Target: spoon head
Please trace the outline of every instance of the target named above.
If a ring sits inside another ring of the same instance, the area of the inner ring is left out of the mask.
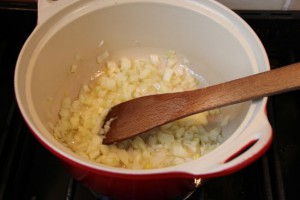
[[[125,102],[124,102],[113,107],[108,114],[104,122],[110,122],[110,127],[103,142],[105,144],[110,144],[127,139],[145,132],[159,126],[178,119],[178,116],[183,116],[182,112],[185,108],[184,103],[184,99],[177,95],[179,93],[174,93],[170,94],[153,95],[142,97]]]

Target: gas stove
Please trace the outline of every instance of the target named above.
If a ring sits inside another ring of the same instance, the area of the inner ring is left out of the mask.
[[[22,46],[36,25],[37,19],[37,6],[35,1],[0,1],[0,40],[1,92],[0,133],[0,199],[29,199],[33,200],[62,199],[69,200],[110,199],[107,197],[96,195],[91,191],[72,178],[62,166],[57,158],[40,145],[32,135],[24,122],[17,106],[14,94],[14,85],[13,80],[15,63]],[[274,140],[269,150],[258,160],[249,166],[237,172],[230,175],[205,181],[203,185],[188,196],[182,196],[181,199],[200,200],[236,199],[241,200],[245,199],[274,200],[295,199],[298,194],[297,180],[300,180],[300,175],[297,171],[300,167],[300,117],[300,90],[270,97],[267,106],[268,117],[273,127]],[[257,34],[265,47],[273,69],[295,62],[300,61],[300,11],[233,10],[238,14],[250,25]]]

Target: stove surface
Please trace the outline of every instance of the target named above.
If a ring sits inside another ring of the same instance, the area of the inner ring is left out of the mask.
[[[7,4],[8,1],[0,1],[0,63],[1,69],[0,80],[2,80],[1,89],[0,136],[0,199],[29,199],[33,200],[62,199],[108,199],[104,197],[97,197],[90,191],[72,178],[61,165],[59,160],[38,143],[29,131],[24,122],[15,101],[13,79],[16,60],[22,46],[36,24],[36,3]],[[300,117],[300,90],[270,97],[267,109],[269,118],[274,130],[274,140],[270,148],[265,155],[249,166],[233,174],[207,181],[187,199],[194,200],[207,199],[211,200],[218,199],[237,199],[246,200],[250,199],[273,200],[294,199],[298,194],[297,182],[300,178],[300,174],[296,172],[300,167],[300,131],[299,127]],[[300,12],[264,11],[235,11],[243,17],[255,31],[263,42],[269,57],[272,68],[276,68],[291,63],[300,61]]]

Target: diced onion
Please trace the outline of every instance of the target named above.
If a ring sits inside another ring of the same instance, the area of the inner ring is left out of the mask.
[[[195,89],[200,86],[196,76],[181,62],[174,51],[169,51],[165,56],[160,56],[156,54],[152,54],[146,59],[131,59],[123,56],[120,60],[108,60],[110,53],[105,51],[97,57],[97,61],[102,67],[93,78],[90,84],[84,84],[79,93],[78,98],[73,101],[67,96],[63,99],[59,113],[59,119],[56,124],[50,123],[50,127],[53,131],[54,137],[80,156],[87,159],[110,166],[134,169],[145,169],[166,167],[183,163],[195,159],[217,147],[221,139],[222,133],[221,127],[227,125],[229,118],[224,119],[221,126],[208,129],[209,121],[209,115],[219,115],[221,110],[217,109],[201,113],[167,124],[136,137],[113,145],[105,145],[102,143],[106,133],[109,129],[111,120],[107,123],[103,125],[103,121],[110,108],[117,104],[130,99],[146,95],[157,94],[169,92],[176,92]],[[71,68],[72,74],[76,71],[78,66],[75,63]],[[99,46],[104,45],[101,41]]]

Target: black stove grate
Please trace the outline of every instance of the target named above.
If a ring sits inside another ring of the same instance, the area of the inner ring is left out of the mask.
[[[71,177],[60,164],[57,158],[50,153],[36,141],[25,125],[16,104],[13,88],[13,76],[15,63],[19,52],[24,42],[36,25],[36,7],[31,5],[22,6],[22,9],[15,9],[11,4],[8,8],[0,5],[0,24],[1,28],[0,35],[0,62],[1,70],[0,77],[2,81],[1,88],[0,137],[0,199],[29,199],[34,200],[63,199],[67,200],[96,199],[95,195]],[[192,200],[206,200],[231,199],[248,200],[252,199],[265,200],[276,200],[293,199],[298,194],[297,181],[300,177],[297,171],[300,166],[299,156],[300,152],[300,130],[298,125],[300,121],[300,90],[270,97],[267,108],[270,121],[274,129],[274,140],[271,147],[264,156],[249,166],[233,174],[208,181],[190,196],[185,199]],[[242,11],[235,11],[247,21],[259,36],[266,48],[273,69],[293,62],[300,61],[300,12]],[[98,196],[99,200],[108,198]]]

